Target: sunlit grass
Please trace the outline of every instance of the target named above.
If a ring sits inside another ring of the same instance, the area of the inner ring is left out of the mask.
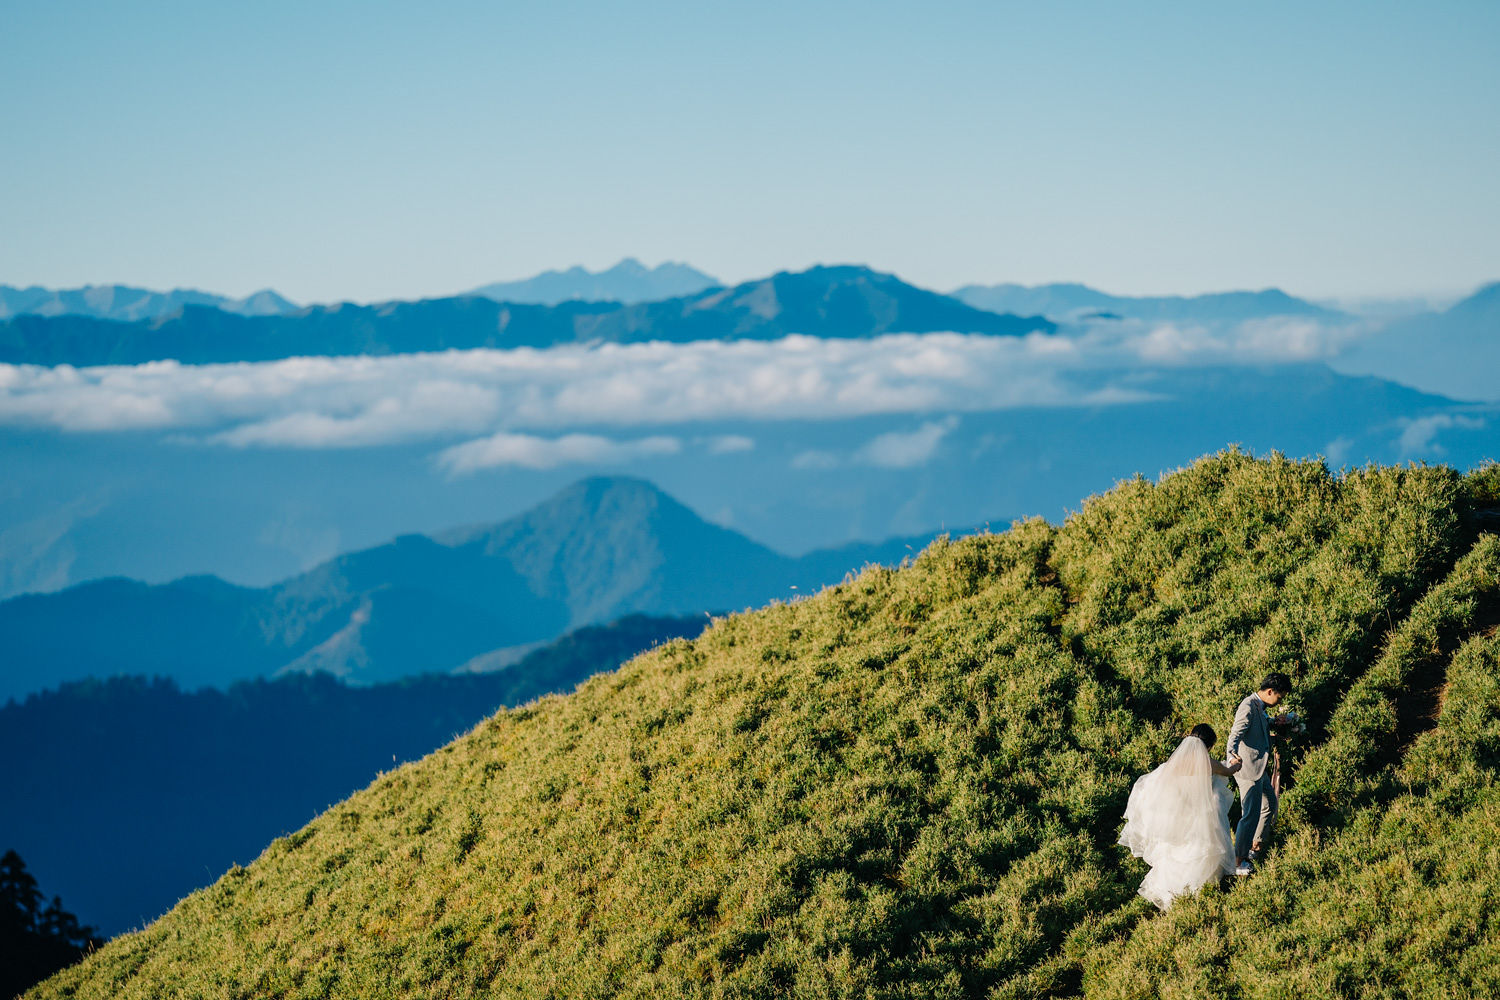
[[[1500,602],[1500,541],[1479,532],[1473,512],[1500,504],[1500,474],[1423,467],[1330,474],[1322,465],[1224,452],[1154,484],[1138,479],[1090,501],[1060,529],[1039,521],[932,547],[901,570],[873,568],[813,598],[718,620],[697,639],[673,641],[565,695],[500,713],[450,745],[379,780],[161,918],[38,988],[36,996],[536,997],[791,996],[823,997],[1479,995],[1495,989],[1500,729],[1500,653],[1491,625]],[[1285,755],[1301,779],[1288,794],[1282,841],[1259,875],[1226,891],[1212,887],[1161,915],[1134,895],[1144,869],[1114,844],[1129,786],[1199,720],[1226,728],[1236,702],[1271,668],[1291,672],[1313,730]],[[1399,710],[1409,684],[1437,693],[1429,717]]]

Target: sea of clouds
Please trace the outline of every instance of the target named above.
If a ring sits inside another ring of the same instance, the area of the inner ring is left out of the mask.
[[[701,422],[841,419],[882,414],[947,414],[1029,407],[1127,405],[1152,397],[1130,386],[1125,376],[1142,368],[1314,361],[1332,357],[1351,334],[1304,320],[1262,321],[1215,329],[1117,322],[1076,329],[1067,334],[996,337],[947,333],[890,335],[868,340],[830,340],[795,335],[778,341],[605,344],[544,349],[480,350],[373,357],[305,357],[270,362],[190,365],[170,361],[90,368],[0,365],[0,427],[39,427],[74,433],[161,431],[182,440],[232,448],[350,448],[447,439],[435,460],[454,474],[503,465],[534,467],[619,461],[680,451],[685,442],[658,429]],[[925,424],[911,436],[871,441],[866,461],[898,468],[929,448],[953,426],[951,418]],[[730,435],[695,440],[697,446],[719,453],[754,447],[749,437]]]

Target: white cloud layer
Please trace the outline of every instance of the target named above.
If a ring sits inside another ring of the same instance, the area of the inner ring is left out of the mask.
[[[834,468],[840,465],[841,461],[838,455],[830,451],[817,449],[809,449],[801,452],[794,456],[791,462],[792,468],[817,470]]]
[[[438,464],[452,473],[461,474],[489,468],[516,466],[534,469],[545,469],[568,464],[624,464],[641,458],[677,454],[681,449],[681,440],[670,436],[654,436],[633,440],[617,441],[591,434],[569,434],[554,438],[505,432],[446,448],[438,457]]]
[[[1403,455],[1411,456],[1423,454],[1442,455],[1446,450],[1435,440],[1442,431],[1453,429],[1479,430],[1485,428],[1485,421],[1480,418],[1449,414],[1436,414],[1417,418],[1406,419],[1401,422],[1402,429],[1399,439],[1399,446]]]
[[[1131,354],[1141,361],[1159,365],[1244,364],[1320,361],[1331,359],[1369,330],[1357,324],[1326,325],[1303,317],[1287,316],[1255,319],[1236,324],[1201,325],[1153,324],[1133,320],[1098,323],[1085,327],[1081,338],[1087,352],[1105,358]]]
[[[269,362],[192,366],[171,362],[89,368],[0,365],[0,426],[42,426],[76,433],[162,429],[228,447],[331,448],[482,436],[449,463],[478,462],[482,453],[498,464],[560,461],[598,443],[559,445],[573,431],[662,426],[695,421],[833,419],[883,414],[982,411],[1025,407],[1124,404],[1151,398],[1115,377],[1143,365],[1213,364],[1308,360],[1328,355],[1341,335],[1297,320],[1256,322],[1218,331],[1124,323],[1101,324],[1064,336],[991,337],[954,334],[897,334],[869,340],[826,340],[797,336],[778,341],[667,343],[449,352],[382,357],[298,358]],[[942,439],[941,425],[929,425],[908,439],[895,436],[871,442],[860,460],[896,466]],[[751,439],[729,435],[705,446],[718,454],[752,447]],[[527,431],[555,439],[549,449],[521,443]]]
[[[912,468],[923,465],[931,458],[945,436],[959,425],[958,418],[950,416],[944,420],[926,423],[916,430],[909,432],[890,432],[877,436],[859,449],[855,456],[856,461],[879,467],[897,469]]]

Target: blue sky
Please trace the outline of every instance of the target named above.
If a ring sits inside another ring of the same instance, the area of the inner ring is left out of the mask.
[[[310,3],[4,3],[0,51],[0,283],[62,285],[117,282],[242,294],[269,285],[300,301],[432,296],[574,263],[603,267],[623,256],[685,260],[730,281],[819,262],[862,261],[939,289],[971,282],[1077,280],[1125,294],[1277,286],[1309,296],[1458,292],[1500,277],[1500,201],[1493,184],[1500,153],[1500,5],[1491,2],[1238,4],[531,3],[402,5]]]

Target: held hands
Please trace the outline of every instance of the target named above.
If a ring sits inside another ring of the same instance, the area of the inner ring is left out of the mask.
[[[1243,762],[1239,756],[1234,754],[1230,754],[1227,761],[1225,769],[1230,775],[1236,773],[1241,769]]]

